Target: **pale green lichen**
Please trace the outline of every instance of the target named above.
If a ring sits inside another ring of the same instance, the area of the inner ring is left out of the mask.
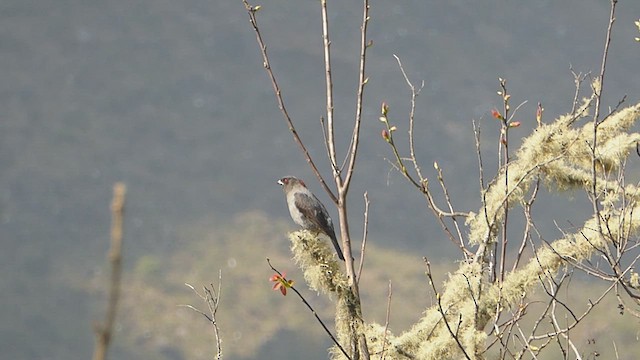
[[[289,234],[294,259],[303,272],[305,280],[311,289],[328,295],[335,300],[336,304],[335,324],[337,341],[348,351],[347,344],[359,334],[366,334],[361,316],[361,310],[351,290],[347,276],[343,273],[333,252],[328,246],[326,242],[319,238],[319,234],[308,230],[300,230]],[[331,349],[332,358],[343,358],[342,352],[335,347]]]
[[[480,263],[464,264],[445,283],[439,298],[446,315],[444,317],[437,306],[427,309],[423,317],[412,329],[392,340],[393,345],[386,353],[386,359],[405,359],[407,354],[417,359],[458,359],[464,357],[459,345],[444,324],[445,317],[470,359],[481,359],[488,335],[485,328],[494,317],[498,308],[517,304],[525,294],[530,293],[538,286],[541,277],[554,276],[567,260],[582,261],[589,258],[609,240],[640,232],[640,219],[631,215],[640,211],[636,206],[639,199],[637,187],[630,185],[621,190],[619,182],[609,180],[604,172],[618,170],[640,139],[637,133],[623,133],[640,118],[640,103],[612,115],[599,126],[596,151],[597,161],[597,191],[604,193],[602,215],[607,218],[612,229],[607,238],[600,235],[596,218],[586,221],[580,230],[555,241],[543,248],[518,270],[507,274],[501,284],[487,283]],[[486,205],[469,218],[470,236],[476,244],[494,241],[495,230],[502,220],[505,206],[511,207],[521,203],[531,183],[539,176],[552,188],[560,190],[589,188],[593,181],[591,154],[588,143],[593,141],[593,124],[588,123],[580,128],[572,128],[577,118],[566,116],[551,124],[540,126],[524,143],[509,166],[506,185],[504,171],[493,181],[485,194]],[[622,209],[618,206],[624,195],[626,207]],[[588,115],[585,106],[582,115]]]
[[[345,292],[349,290],[348,280],[341,271],[333,251],[329,249],[325,241],[319,238],[319,234],[308,230],[301,230],[289,233],[289,238],[291,242],[291,247],[295,261],[303,271],[304,278],[311,289],[325,294]]]
[[[485,206],[468,218],[467,222],[470,228],[469,239],[472,244],[491,243],[495,240],[496,231],[503,219],[505,209],[522,202],[532,182],[540,176],[546,184],[559,190],[577,189],[591,186],[593,181],[592,160],[593,124],[589,122],[578,128],[572,127],[578,117],[565,115],[559,118],[555,122],[538,127],[533,134],[526,138],[510,164],[505,176],[505,169],[491,182],[484,195]],[[598,125],[598,138],[595,152],[599,191],[608,191],[617,188],[617,184],[606,179],[604,173],[618,170],[630,152],[635,150],[637,144],[640,140],[640,133],[625,133],[640,117],[640,104],[636,104],[611,115]],[[582,114],[587,116],[586,107]]]
[[[462,263],[457,271],[451,274],[436,297],[439,304],[426,309],[424,315],[411,329],[397,337],[380,325],[351,322],[355,302],[346,277],[342,274],[335,258],[325,242],[319,241],[316,235],[304,230],[290,234],[294,257],[303,270],[305,278],[313,290],[336,295],[336,329],[340,343],[345,344],[356,334],[365,331],[370,353],[374,358],[439,360],[464,358],[463,350],[470,359],[483,359],[485,347],[492,329],[486,329],[496,314],[497,309],[517,305],[526,294],[533,292],[543,278],[555,275],[568,261],[577,262],[589,259],[609,242],[640,233],[640,217],[632,215],[640,212],[640,191],[633,185],[627,185],[611,179],[610,174],[623,166],[628,156],[640,141],[640,133],[626,133],[640,119],[640,103],[611,115],[598,125],[595,154],[596,186],[601,207],[600,217],[587,220],[580,229],[542,247],[520,268],[505,275],[504,281],[496,283],[487,281],[484,259],[469,263]],[[505,209],[522,203],[532,183],[540,178],[553,190],[592,190],[594,178],[593,169],[593,123],[587,123],[580,127],[574,126],[578,120],[588,115],[591,99],[585,99],[574,115],[561,116],[555,122],[538,127],[523,143],[508,166],[508,171],[502,170],[490,184],[484,194],[485,205],[468,217],[469,237],[471,244],[486,246],[493,242],[504,216]],[[335,346],[331,350],[332,359],[344,358]],[[603,218],[607,220],[606,238],[601,232]],[[632,273],[634,287],[639,283],[637,274]]]

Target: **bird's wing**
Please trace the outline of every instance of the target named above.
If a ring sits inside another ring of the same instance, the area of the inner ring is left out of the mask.
[[[294,196],[294,203],[296,207],[302,214],[302,216],[312,223],[314,227],[323,232],[330,238],[340,259],[344,260],[343,254],[336,237],[332,221],[326,209],[320,201],[313,195],[298,192]]]
[[[329,236],[333,235],[333,225],[327,211],[319,200],[311,195],[299,192],[294,195],[295,205],[305,218],[312,222],[317,228],[326,232]]]

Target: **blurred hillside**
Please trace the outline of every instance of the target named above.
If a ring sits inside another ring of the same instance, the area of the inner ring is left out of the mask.
[[[193,284],[199,292],[204,284],[218,286],[218,272],[222,271],[221,300],[216,320],[221,329],[223,355],[231,359],[327,359],[326,350],[332,344],[313,316],[291,291],[285,298],[277,291],[273,291],[267,278],[274,272],[266,265],[265,254],[278,269],[285,272],[333,331],[334,306],[331,302],[307,288],[300,273],[292,262],[282,234],[288,228],[285,221],[274,222],[261,211],[240,214],[225,224],[217,224],[213,233],[209,224],[193,224],[187,232],[202,240],[190,242],[167,257],[145,256],[138,259],[133,270],[125,277],[118,335],[118,356],[162,360],[186,359],[197,360],[211,359],[216,350],[211,326],[200,314],[179,305],[188,304],[205,311],[206,306],[184,283]],[[385,324],[388,295],[388,283],[392,282],[389,329],[394,335],[409,330],[417,321],[425,309],[434,305],[436,301],[425,274],[425,265],[422,259],[412,254],[368,245],[367,268],[360,282],[366,319],[371,323]],[[616,345],[623,359],[632,359],[640,350],[640,343],[635,338],[638,322],[626,317],[620,316],[615,297],[611,296],[601,304],[590,320],[580,324],[570,335],[585,351],[597,352],[604,358],[614,358]],[[575,312],[585,311],[590,305],[588,298],[595,301],[607,286],[588,282],[577,275],[558,295],[560,300],[572,305]],[[522,323],[523,329],[528,329],[548,302],[543,291],[538,289],[539,295],[531,294],[531,304]],[[458,264],[435,257],[431,259],[438,289]],[[100,304],[106,297],[104,287],[108,274],[98,274],[89,287],[80,278],[76,285],[97,297]],[[552,350],[538,357],[545,360],[557,359],[558,350]],[[242,258],[227,258],[227,253],[243,253]],[[540,327],[546,331],[554,331],[546,322]]]
[[[146,262],[177,284],[193,280],[179,278],[182,270],[173,260],[179,254],[195,263],[210,261],[203,251],[184,253],[205,236],[251,211],[263,212],[270,222],[287,221],[286,208],[275,179],[290,173],[304,178],[317,193],[321,192],[280,117],[241,1],[113,1],[105,2],[4,0],[0,5],[0,233],[4,249],[0,253],[0,292],[0,348],[5,357],[15,359],[53,359],[88,358],[92,347],[91,323],[101,311],[94,292],[88,290],[104,270],[107,245],[110,188],[114,181],[124,180],[129,188],[125,229],[125,266],[133,274]],[[370,191],[370,241],[375,246],[421,256],[447,256],[455,253],[426,210],[426,206],[389,167],[387,146],[379,137],[378,111],[381,100],[389,103],[400,134],[405,132],[409,92],[391,54],[399,55],[413,81],[427,81],[419,100],[416,134],[418,155],[428,176],[434,176],[429,165],[436,160],[444,170],[456,205],[462,210],[478,207],[476,161],[470,121],[481,118],[488,171],[498,134],[488,111],[497,105],[497,77],[506,78],[515,103],[530,100],[520,111],[523,137],[534,124],[535,103],[543,102],[548,118],[568,111],[575,90],[569,66],[584,73],[598,68],[608,11],[607,1],[538,1],[531,3],[407,0],[372,4],[371,39],[375,40],[369,56],[362,145],[351,199],[353,228],[358,235],[363,191]],[[291,115],[326,175],[330,167],[321,160],[324,149],[318,120],[323,114],[323,78],[317,2],[266,1],[259,18]],[[337,121],[347,129],[353,118],[359,15],[358,3],[338,2],[330,5],[333,44]],[[633,20],[640,17],[640,2],[620,1],[605,88],[607,106],[614,106],[625,93],[631,102],[637,101],[640,87]],[[585,215],[575,210],[585,200],[578,197],[567,203],[552,198],[538,215],[550,234],[555,232],[551,219],[564,223],[581,219]],[[246,247],[218,247],[230,238],[212,237],[208,248],[219,262],[246,258],[254,243],[230,231],[227,235]],[[145,358],[130,345],[116,341],[120,358]],[[263,256],[286,249],[285,231],[278,240]],[[211,280],[222,266],[211,261]],[[347,134],[339,134],[340,150],[344,152]],[[263,279],[264,273],[244,275]],[[170,294],[185,293],[181,287]]]

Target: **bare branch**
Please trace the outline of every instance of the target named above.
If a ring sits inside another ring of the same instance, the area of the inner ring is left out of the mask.
[[[592,87],[595,98],[595,108],[593,118],[593,137],[591,146],[592,152],[592,179],[591,190],[593,213],[597,220],[598,233],[602,235],[602,227],[600,209],[598,198],[598,181],[597,170],[598,160],[596,152],[597,146],[599,120],[602,96],[602,92],[607,61],[613,25],[615,21],[615,13],[617,0],[611,0],[610,13],[602,59],[600,73],[597,79],[592,83]]]
[[[333,164],[333,177],[339,185],[339,175],[337,172],[337,158],[335,146],[334,123],[333,84],[331,70],[331,57],[330,48],[331,42],[329,36],[329,27],[327,9],[327,4],[326,0],[321,0],[322,28],[323,50],[324,57],[326,92],[326,108],[327,130],[327,144],[329,152],[328,153],[331,164]]]
[[[360,51],[359,74],[358,91],[356,99],[356,108],[354,125],[351,140],[349,156],[349,163],[343,184],[343,188],[346,192],[349,187],[354,170],[358,150],[360,130],[362,115],[364,88],[368,81],[365,71],[367,48],[373,44],[367,40],[367,28],[370,17],[369,16],[369,0],[363,0],[363,10],[362,21],[360,29],[361,40],[360,43]]]
[[[415,154],[414,127],[415,120],[416,100],[420,93],[424,87],[424,79],[421,83],[421,86],[417,89],[410,80],[406,73],[406,72],[400,59],[397,55],[393,55],[396,60],[404,78],[407,84],[410,89],[411,93],[409,121],[409,128],[408,132],[409,138],[409,143],[410,159],[414,166],[416,173],[422,182],[425,182],[425,177],[422,175],[420,167]]]
[[[351,360],[351,358],[325,324],[319,316],[315,310],[299,291],[292,285],[290,287],[296,294],[305,305],[311,312],[334,343],[340,350],[347,359]],[[279,270],[278,270],[271,264],[270,259],[267,258],[266,260],[271,269],[277,273],[284,281],[288,281]]]
[[[381,360],[384,360],[386,355],[385,353],[385,349],[388,329],[390,316],[390,312],[392,293],[392,283],[393,282],[389,281],[388,290],[388,296],[386,314],[385,319],[385,323],[383,339],[382,341]]]
[[[360,259],[358,269],[357,277],[357,281],[359,284],[363,267],[365,256],[366,245],[368,232],[368,214],[370,202],[368,197],[368,193],[366,191],[364,194],[365,205],[363,225],[363,234]]]
[[[112,219],[111,228],[111,246],[108,255],[108,259],[111,265],[111,271],[109,291],[109,298],[105,318],[103,324],[96,324],[94,328],[96,343],[93,355],[93,360],[104,360],[112,337],[113,326],[115,322],[118,301],[120,294],[120,284],[122,269],[122,258],[121,251],[122,247],[123,223],[123,218],[126,190],[125,184],[121,182],[116,182],[113,188],[113,196],[111,204]]]
[[[216,341],[216,359],[218,360],[222,359],[222,345],[221,347],[222,340],[220,334],[219,327],[216,318],[217,311],[221,300],[221,285],[222,281],[221,270],[219,270],[218,284],[217,291],[213,284],[210,284],[211,287],[203,286],[203,294],[199,293],[192,285],[185,283],[185,286],[189,287],[199,298],[207,304],[210,313],[208,314],[198,309],[191,305],[178,305],[181,307],[185,307],[204,316],[212,325],[213,330]]]
[[[440,313],[443,321],[448,331],[451,336],[455,341],[458,347],[462,352],[467,360],[471,360],[471,357],[467,353],[457,333],[454,333],[451,327],[447,318],[446,311],[442,308],[441,295],[436,289],[434,280],[432,275],[430,263],[425,256],[423,259],[427,267],[427,271],[426,273],[429,279],[429,282],[436,297],[437,306]],[[457,328],[460,328],[460,323]],[[461,318],[458,320],[461,321]]]
[[[445,183],[443,175],[442,170],[438,164],[434,162],[434,166],[438,174],[437,178],[441,186],[447,205],[451,214],[455,213],[449,193]],[[462,251],[466,261],[473,253],[464,246],[462,232],[459,225],[457,217],[453,216],[452,220],[458,236],[457,239],[458,245]]]

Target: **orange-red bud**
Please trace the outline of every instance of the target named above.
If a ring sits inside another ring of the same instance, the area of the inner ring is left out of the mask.
[[[503,120],[503,117],[498,110],[494,108],[494,109],[491,110],[491,113],[494,118],[501,120]]]

